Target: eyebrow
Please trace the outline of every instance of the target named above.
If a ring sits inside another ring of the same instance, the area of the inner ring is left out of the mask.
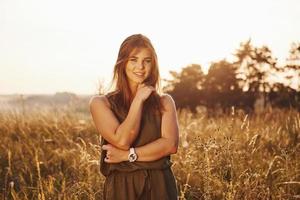
[[[152,57],[146,57],[143,59],[152,59]],[[139,57],[133,56],[128,57],[131,58],[137,58]]]

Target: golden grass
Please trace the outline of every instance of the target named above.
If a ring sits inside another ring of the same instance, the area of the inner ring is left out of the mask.
[[[194,115],[186,111],[179,112],[180,132],[180,141],[178,153],[172,156],[173,168],[177,181],[180,199],[300,199],[300,169],[299,165],[300,151],[299,139],[300,127],[300,114],[292,110],[274,110],[269,112],[251,116],[246,115],[242,112],[234,112],[229,116],[220,116],[208,119],[202,112]],[[103,178],[99,171],[99,138],[88,111],[84,113],[75,112],[73,108],[59,108],[46,110],[8,111],[0,112],[0,132],[1,136],[0,151],[0,177],[1,199],[85,199],[89,200],[102,198]]]

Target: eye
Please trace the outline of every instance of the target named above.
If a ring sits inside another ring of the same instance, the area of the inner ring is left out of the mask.
[[[137,60],[136,58],[130,58],[129,61],[134,62],[138,61]]]
[[[143,62],[147,63],[151,63],[153,61],[151,59],[147,59]]]

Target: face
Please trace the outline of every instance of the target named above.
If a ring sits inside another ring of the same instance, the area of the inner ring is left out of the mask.
[[[139,84],[144,82],[148,77],[150,74],[152,66],[152,59],[151,52],[149,49],[145,48],[141,48],[133,51],[129,56],[129,58],[125,68],[127,79],[129,83],[131,86],[135,86]]]

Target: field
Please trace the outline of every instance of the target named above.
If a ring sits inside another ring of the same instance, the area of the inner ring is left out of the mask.
[[[278,110],[274,109],[255,115],[248,115],[240,111],[232,110],[232,114],[209,117],[203,112],[195,114],[185,111],[178,112],[180,127],[180,140],[178,153],[172,156],[173,170],[176,177],[180,199],[300,199],[300,146],[299,142],[300,126],[300,114],[292,110]],[[0,113],[0,133],[1,137],[0,150],[0,199],[86,199],[102,199],[103,177],[99,171],[99,138],[86,105],[83,109],[77,109],[75,105],[65,107],[39,108],[12,110],[6,110]]]

